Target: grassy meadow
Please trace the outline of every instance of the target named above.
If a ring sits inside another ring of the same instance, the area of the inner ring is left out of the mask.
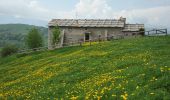
[[[97,43],[92,46],[73,47],[63,48],[51,51],[38,52],[27,55],[15,55],[4,58],[0,58],[0,99],[7,99],[11,100],[16,99],[31,99],[35,100],[39,99],[50,100],[58,99],[65,100],[93,100],[91,99],[100,100],[164,100],[168,100],[170,96],[170,36],[165,37],[145,37],[111,41],[98,44]]]

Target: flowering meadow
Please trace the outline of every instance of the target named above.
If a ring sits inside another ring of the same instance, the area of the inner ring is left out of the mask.
[[[117,40],[107,42],[99,43],[101,44],[96,43],[91,46],[87,45],[82,46],[72,47],[63,48],[51,51],[36,52],[31,54],[25,54],[15,55],[4,58],[0,58],[0,100],[20,100],[24,99],[29,100],[42,100],[40,99],[49,100],[115,100],[166,100],[170,99],[170,36],[163,37],[145,37]]]

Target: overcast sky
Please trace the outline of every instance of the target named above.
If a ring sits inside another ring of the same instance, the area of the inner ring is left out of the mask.
[[[95,19],[99,18],[101,19],[112,18],[118,18],[122,16],[127,18],[128,23],[143,23],[148,27],[155,28],[164,27],[162,28],[170,27],[169,22],[170,24],[170,0],[0,0],[0,24],[5,23],[18,23],[31,24],[36,25],[47,26],[48,22],[49,21],[53,18],[91,18]]]

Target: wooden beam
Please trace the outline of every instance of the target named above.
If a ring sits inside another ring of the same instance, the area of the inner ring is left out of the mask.
[[[157,31],[162,33],[166,33],[166,28],[164,31],[158,30]]]
[[[167,30],[168,29],[165,29],[166,35],[168,35]]]

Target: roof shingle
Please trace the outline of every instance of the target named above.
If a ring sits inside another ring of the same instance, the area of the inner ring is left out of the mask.
[[[49,22],[48,26],[53,26],[68,27],[119,27],[123,28],[125,25],[125,20],[120,20],[122,19],[117,20],[113,19],[54,19]]]
[[[125,31],[139,31],[139,29],[143,28],[144,30],[144,24],[126,24],[124,29],[122,30]]]

